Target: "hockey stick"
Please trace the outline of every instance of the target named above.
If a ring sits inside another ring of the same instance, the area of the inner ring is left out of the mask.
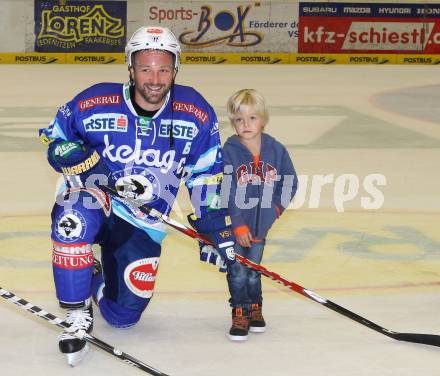
[[[148,365],[126,353],[83,331],[76,331],[69,333],[82,340],[84,340],[94,345],[108,353],[141,370],[154,376],[170,376]],[[0,296],[10,302],[47,321],[52,324],[62,328],[65,330],[70,328],[70,324],[54,315],[45,311],[41,308],[32,304],[31,303],[0,287]]]
[[[380,333],[396,340],[435,346],[440,347],[440,335],[408,333],[400,333],[386,329],[359,315],[327,299],[320,296],[314,292],[282,277],[278,274],[270,271],[262,265],[257,264],[242,256],[236,253],[236,259],[242,264],[283,285],[307,298],[312,300],[342,315]],[[176,221],[156,210],[147,206],[146,204],[141,205],[133,199],[121,198],[116,191],[111,188],[105,188],[111,193],[116,196],[115,198],[123,202],[136,207],[145,214],[153,216],[177,230],[197,240],[202,243],[213,245],[210,241],[195,231]]]

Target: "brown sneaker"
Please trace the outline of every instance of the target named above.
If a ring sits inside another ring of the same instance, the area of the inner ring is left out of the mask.
[[[232,308],[232,325],[229,332],[229,339],[233,341],[245,341],[248,337],[249,326],[248,309],[240,307]]]
[[[266,328],[266,324],[264,318],[262,314],[262,305],[260,304],[252,304],[251,306],[249,330],[251,332],[258,333],[265,332]]]

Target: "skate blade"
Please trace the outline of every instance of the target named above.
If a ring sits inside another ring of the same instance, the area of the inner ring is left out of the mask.
[[[89,349],[89,347],[87,343],[86,343],[84,347],[80,351],[73,353],[68,353],[64,355],[66,355],[68,364],[72,367],[74,367],[80,363],[85,357]]]
[[[249,327],[249,331],[255,333],[262,333],[266,331],[266,327]]]

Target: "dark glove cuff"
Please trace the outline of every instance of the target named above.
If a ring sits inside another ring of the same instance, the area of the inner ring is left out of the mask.
[[[188,215],[188,221],[193,228],[200,233],[205,234],[209,234],[216,231],[221,230],[225,228],[230,226],[231,222],[230,218],[225,209],[221,209],[213,211],[207,213],[201,218],[195,218],[192,214]]]

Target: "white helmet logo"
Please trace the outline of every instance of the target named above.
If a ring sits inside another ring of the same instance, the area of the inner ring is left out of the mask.
[[[145,31],[148,33],[155,34],[159,34],[163,33],[163,29],[159,28],[149,28]]]

